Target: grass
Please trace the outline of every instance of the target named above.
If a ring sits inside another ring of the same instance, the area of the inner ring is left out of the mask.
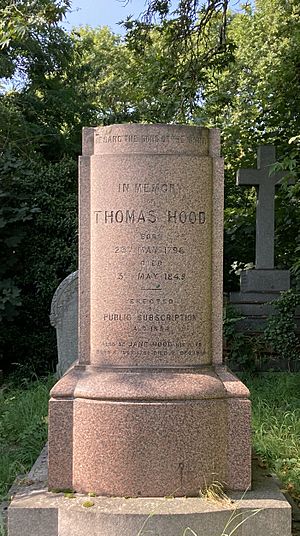
[[[243,378],[251,391],[253,423],[253,446],[263,461],[267,463],[270,469],[275,471],[293,496],[300,502],[300,373],[267,373],[254,378]],[[13,384],[7,384],[0,388],[0,500],[5,497],[9,488],[17,474],[27,472],[39,454],[47,438],[47,416],[48,394],[54,380],[52,376],[47,379],[29,383],[24,383],[18,387]]]
[[[244,379],[251,392],[252,406],[253,447],[263,461],[271,470],[275,472],[293,497],[300,503],[300,373],[266,373],[252,379]]]
[[[47,417],[49,390],[55,381],[52,376],[43,381],[24,382],[18,387],[12,383],[7,384],[0,387],[0,501],[4,499],[10,486],[18,474],[27,472],[33,464],[46,441],[47,437]]]

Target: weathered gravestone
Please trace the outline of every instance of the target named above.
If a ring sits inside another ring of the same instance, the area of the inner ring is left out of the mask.
[[[222,246],[223,224],[223,174],[218,131],[186,126],[136,125],[84,128],[82,157],[80,164],[80,257],[79,280],[79,363],[64,376],[52,390],[49,419],[49,488],[68,489],[111,496],[140,496],[193,495],[214,480],[224,482],[232,490],[246,490],[250,485],[250,404],[246,387],[222,365]]]
[[[53,297],[51,305],[50,321],[52,326],[56,328],[57,348],[58,359],[57,370],[58,376],[62,376],[77,359],[78,355],[78,271],[72,273],[64,279],[56,290]]]
[[[237,185],[255,186],[257,190],[256,225],[256,250],[255,269],[241,271],[240,284],[241,292],[230,292],[230,303],[246,318],[238,323],[238,329],[253,332],[258,332],[263,330],[267,318],[273,311],[273,307],[267,303],[280,297],[280,292],[290,289],[290,270],[278,270],[274,268],[274,230],[275,208],[275,188],[282,180],[285,174],[284,172],[272,172],[272,166],[276,161],[275,146],[259,146],[257,157],[257,169],[240,169],[237,174]]]

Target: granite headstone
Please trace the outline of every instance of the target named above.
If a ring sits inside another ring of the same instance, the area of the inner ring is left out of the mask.
[[[83,129],[83,155],[80,160],[80,231],[79,298],[79,362],[53,387],[49,417],[49,488],[68,489],[111,496],[181,496],[198,494],[200,489],[216,479],[235,491],[249,489],[251,480],[250,405],[248,389],[222,364],[222,310],[223,171],[218,131],[186,126],[133,124]]]

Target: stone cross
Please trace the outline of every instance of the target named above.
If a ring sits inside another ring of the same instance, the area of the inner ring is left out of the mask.
[[[275,186],[281,182],[286,173],[284,172],[272,172],[271,166],[276,162],[275,146],[267,145],[258,147],[257,158],[257,169],[240,169],[237,173],[237,185],[249,185],[257,187],[256,232],[256,258],[255,265],[256,269],[274,269],[274,230]]]

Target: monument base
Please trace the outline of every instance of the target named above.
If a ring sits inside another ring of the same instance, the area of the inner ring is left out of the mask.
[[[181,536],[194,533],[198,536],[213,536],[233,533],[237,536],[291,536],[291,507],[279,489],[276,482],[271,476],[254,464],[252,490],[244,493],[234,492],[219,500],[216,496],[207,494],[207,498],[115,498],[93,497],[77,494],[71,495],[47,492],[47,462],[41,456],[28,476],[27,485],[19,486],[8,510],[8,536],[83,536],[118,536],[122,534],[129,536],[152,534],[163,536]]]
[[[272,303],[281,297],[281,293],[290,289],[290,274],[289,270],[272,270],[255,269],[251,270],[245,270],[241,272],[240,280],[241,292],[231,292],[229,295],[229,303],[243,318],[236,323],[236,327],[237,331],[253,334],[259,334],[263,332],[267,325],[267,320],[276,312]],[[300,334],[300,308],[297,308],[295,314],[296,332]]]
[[[251,474],[250,406],[248,389],[231,373],[223,367],[176,370],[155,370],[108,371],[93,367],[74,366],[53,388],[49,408],[49,489],[71,489],[84,493],[93,492],[102,496],[132,497],[198,496],[200,490],[215,481],[221,482],[230,490],[245,490],[250,488]]]
[[[254,292],[255,293],[259,292],[268,293],[278,293],[289,290],[290,286],[290,274],[289,270],[265,269],[253,269],[251,270],[242,270],[240,277],[240,287],[242,293]]]

